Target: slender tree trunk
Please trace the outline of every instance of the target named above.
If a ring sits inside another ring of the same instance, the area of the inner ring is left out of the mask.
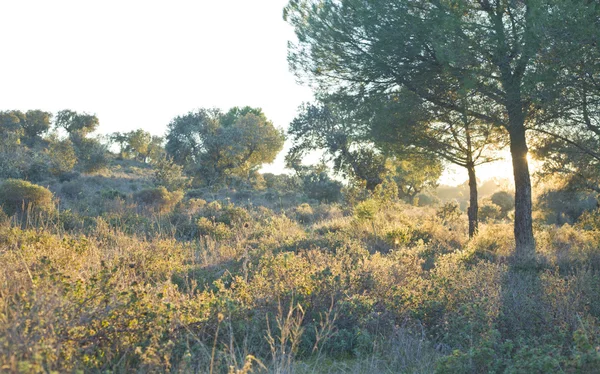
[[[515,188],[515,211],[514,232],[516,244],[516,258],[526,260],[532,258],[535,254],[535,245],[532,224],[532,202],[531,183],[527,157],[528,151],[525,134],[525,128],[522,124],[512,123],[509,128],[510,144],[510,149],[513,167]]]
[[[468,181],[470,193],[470,201],[468,209],[469,234],[469,238],[473,238],[478,230],[478,194],[477,183],[474,164],[470,162],[467,166],[469,180]]]

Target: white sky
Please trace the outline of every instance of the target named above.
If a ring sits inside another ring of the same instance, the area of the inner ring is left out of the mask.
[[[0,38],[3,53],[0,59],[0,110],[21,109],[40,109],[52,112],[67,109],[96,114],[100,120],[100,132],[105,133],[143,128],[153,134],[163,136],[170,119],[199,107],[228,109],[234,106],[260,106],[277,127],[286,128],[296,114],[297,106],[313,97],[309,88],[297,85],[287,65],[287,41],[294,37],[292,28],[282,20],[282,10],[288,0],[173,0],[169,1],[111,0],[98,1],[66,0],[5,0],[0,2]],[[275,163],[264,170],[279,173],[283,168],[283,151]],[[482,179],[487,179],[487,174],[507,170],[510,176],[510,164],[480,172]],[[460,174],[444,176],[444,182],[459,183],[467,177]]]

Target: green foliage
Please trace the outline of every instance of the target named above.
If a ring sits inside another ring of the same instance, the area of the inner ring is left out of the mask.
[[[190,179],[184,174],[182,166],[176,164],[171,160],[167,158],[160,158],[154,165],[154,176],[153,178],[156,185],[165,187],[168,191],[182,191],[190,186]]]
[[[173,210],[178,203],[183,199],[183,192],[179,191],[169,192],[166,188],[161,186],[162,187],[150,188],[144,189],[134,194],[134,199],[148,207],[161,213],[167,213]]]
[[[67,181],[62,184],[60,189],[61,193],[67,197],[72,199],[76,199],[83,196],[84,190],[84,185],[79,181],[76,180],[72,181]],[[103,197],[104,199],[104,194]]]
[[[365,182],[366,188],[372,191],[382,182],[385,171],[385,158],[381,153],[374,149],[369,137],[368,121],[364,121],[356,111],[354,105],[341,102],[331,98],[321,98],[321,102],[317,105],[305,104],[299,108],[299,115],[291,122],[288,132],[294,144],[286,157],[286,161],[289,167],[299,171],[303,169],[301,162],[303,157],[310,152],[324,151],[323,162],[331,161],[335,171],[346,177]]]
[[[414,200],[414,204],[417,206],[422,207],[432,206],[438,204],[441,200],[436,196],[429,193],[421,193],[416,196]]]
[[[357,219],[361,220],[372,221],[380,208],[380,203],[373,199],[369,199],[359,203],[354,209],[354,215]]]
[[[222,222],[218,222],[212,221],[205,217],[200,217],[196,222],[197,227],[199,235],[210,236],[216,240],[224,240],[230,238],[233,234],[231,230],[227,225]]]
[[[500,207],[502,215],[505,216],[507,215],[509,211],[513,210],[515,205],[514,195],[508,192],[504,191],[498,191],[493,194],[490,199],[492,203]]]
[[[479,206],[479,219],[484,222],[492,222],[502,217],[502,212],[501,208],[497,205],[489,202],[486,202]]]
[[[460,210],[459,204],[455,201],[451,201],[444,204],[436,210],[436,215],[441,221],[445,223],[452,222],[458,219],[462,214]]]
[[[77,156],[73,144],[69,139],[59,140],[56,138],[51,138],[50,143],[47,149],[47,152],[50,163],[49,171],[55,176],[59,176],[72,171],[77,162]]]
[[[77,158],[77,166],[83,171],[89,173],[100,171],[106,167],[108,163],[107,152],[107,147],[98,140],[91,138],[79,138],[74,142]]]
[[[56,114],[54,123],[56,128],[62,128],[70,135],[78,135],[83,137],[96,130],[99,124],[99,120],[96,116],[85,113],[80,113],[70,110],[62,110]]]
[[[312,223],[312,222],[314,218],[314,213],[315,213],[312,207],[307,203],[303,203],[294,209],[294,213],[300,223],[308,224]]]
[[[596,197],[588,192],[575,190],[565,187],[557,186],[557,188],[551,188],[543,192],[538,198],[538,205],[541,211],[545,213],[547,222],[559,224],[569,223],[573,223],[587,211],[594,211],[597,207],[598,201]]]
[[[389,176],[393,178],[399,190],[399,197],[412,204],[414,199],[419,193],[436,188],[438,180],[442,172],[442,167],[441,163],[438,159],[420,155],[415,155],[403,160],[389,160],[387,166],[389,170]]]
[[[150,144],[152,140],[152,137],[150,133],[141,129],[139,129],[129,133],[128,136],[129,145],[131,149],[131,152],[134,152],[137,158],[143,161],[148,157]]]
[[[316,200],[320,202],[335,202],[340,200],[342,185],[340,182],[334,180],[325,172],[311,171],[302,176],[302,186],[303,191],[308,198]]]
[[[150,159],[156,162],[157,161],[164,157],[164,150],[162,146],[163,138],[156,136],[152,136],[149,132],[139,129],[125,133],[116,132],[110,135],[110,140],[118,144],[120,149],[119,156],[122,159],[126,157],[132,157],[142,162],[146,162]]]
[[[177,163],[195,174],[204,184],[209,185],[223,182],[225,177],[229,175],[235,175],[247,178],[250,171],[254,170],[264,163],[273,161],[283,146],[284,137],[281,131],[275,128],[260,109],[246,107],[246,108],[232,108],[228,113],[223,113],[217,110],[207,110],[203,109],[196,112],[191,112],[184,116],[176,117],[169,125],[165,148],[168,155]]]
[[[53,193],[45,188],[23,180],[9,179],[3,182],[0,186],[0,205],[7,214],[12,215],[20,212],[22,213],[30,210],[34,212],[50,212],[54,210]]]
[[[293,175],[281,174],[277,175],[270,173],[264,173],[263,176],[267,189],[273,190],[281,193],[285,193],[292,192],[300,190],[302,183],[301,179],[297,176]]]

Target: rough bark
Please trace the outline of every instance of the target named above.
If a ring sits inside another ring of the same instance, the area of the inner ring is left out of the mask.
[[[525,129],[523,125],[512,123],[509,129],[510,143],[510,149],[513,167],[515,187],[515,214],[514,231],[516,246],[516,250],[515,254],[518,259],[525,259],[532,258],[535,254],[535,246],[532,223],[532,205],[531,182],[527,157],[528,151],[525,134]]]
[[[475,170],[473,163],[467,164],[468,176],[469,180],[468,181],[470,193],[470,201],[467,213],[468,213],[469,231],[469,238],[473,238],[478,230],[478,193],[476,177]]]

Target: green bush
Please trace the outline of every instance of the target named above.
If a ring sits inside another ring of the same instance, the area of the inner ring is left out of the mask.
[[[91,173],[99,171],[105,168],[108,164],[107,153],[108,152],[106,146],[102,144],[96,139],[89,139],[85,138],[80,140],[76,146],[77,164],[83,172]]]
[[[314,211],[312,207],[308,204],[307,203],[303,203],[294,209],[294,213],[297,219],[300,223],[308,224],[313,222],[314,217]]]
[[[303,177],[303,190],[307,197],[317,200],[320,202],[338,202],[342,196],[341,190],[343,185],[339,182],[331,179],[328,174],[324,172],[318,173],[312,172]]]
[[[496,205],[500,207],[503,217],[505,217],[509,211],[515,208],[515,202],[514,195],[508,192],[504,191],[500,191],[495,193],[491,197],[491,202]]]
[[[0,204],[6,213],[10,215],[23,211],[29,209],[40,212],[50,212],[54,210],[53,195],[48,189],[23,180],[9,179],[0,185]]]
[[[210,220],[205,217],[200,217],[196,222],[197,227],[199,235],[204,236],[210,236],[217,240],[224,240],[230,238],[233,234],[230,228],[222,222],[215,222]]]
[[[61,187],[61,193],[66,196],[70,198],[77,198],[81,196],[83,192],[84,188],[82,183],[78,181],[70,181],[63,183]]]
[[[444,223],[448,223],[453,221],[459,218],[461,214],[460,210],[459,205],[456,201],[449,201],[440,207],[436,212],[437,217],[441,219]]]
[[[485,202],[479,207],[478,218],[483,222],[492,222],[502,217],[502,213],[501,208],[497,205],[489,202]]]
[[[127,197],[127,195],[118,190],[114,189],[107,189],[109,190],[105,190],[101,191],[101,195],[103,199],[108,200],[118,200],[116,199],[125,200]]]
[[[379,203],[373,199],[369,199],[362,202],[357,205],[354,209],[354,216],[359,220],[365,220],[369,221],[374,219],[376,214],[379,209]]]
[[[177,204],[183,199],[183,192],[180,191],[170,192],[164,187],[159,187],[155,188],[150,188],[139,191],[134,195],[134,199],[138,202],[143,204],[158,212],[165,213],[172,211]]]
[[[416,196],[414,201],[414,205],[421,207],[432,206],[440,202],[440,199],[436,196],[426,193],[421,193]]]
[[[72,171],[77,161],[77,157],[72,142],[67,139],[60,141],[56,140],[51,142],[47,150],[47,152],[50,162],[49,171],[55,176],[59,176]]]
[[[182,166],[176,164],[171,160],[167,158],[162,158],[156,162],[154,166],[155,170],[153,178],[156,185],[159,186],[164,186],[167,190],[172,191],[183,190],[190,186],[190,179],[184,174]]]

